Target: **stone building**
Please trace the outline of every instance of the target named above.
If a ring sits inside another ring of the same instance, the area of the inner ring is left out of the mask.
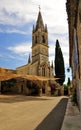
[[[21,94],[31,95],[32,94],[37,94],[41,95],[43,93],[48,94],[50,91],[49,82],[46,80],[42,82],[40,80],[40,83],[38,84],[33,81],[31,80],[33,79],[24,78],[25,75],[31,75],[29,76],[33,75],[41,76],[45,77],[43,79],[46,77],[48,78],[52,78],[54,77],[53,68],[53,62],[51,66],[49,60],[49,56],[48,49],[49,51],[48,38],[48,32],[47,25],[44,25],[42,17],[40,10],[39,11],[38,16],[36,24],[36,26],[33,26],[32,33],[32,59],[29,54],[28,63],[26,65],[18,67],[18,68],[15,69],[17,70],[3,69],[1,67],[1,71],[4,71],[6,74],[6,71],[10,73],[11,74],[15,73],[21,75],[20,77],[14,77],[8,81],[7,82],[8,86],[6,85],[6,81],[2,81],[2,85],[0,85],[0,91],[1,93],[10,92]],[[10,83],[10,88],[9,86]],[[32,76],[34,77],[36,76]],[[11,85],[12,84],[14,85]]]
[[[29,54],[28,64],[24,65],[25,66],[21,66],[17,68],[16,69],[17,73],[20,74],[27,75],[25,74],[32,75],[43,76],[48,77],[52,77],[50,78],[54,77],[53,68],[53,63],[50,67],[49,57],[48,48],[49,50],[48,39],[48,32],[47,25],[44,25],[40,9],[38,15],[38,17],[36,22],[36,26],[33,26],[32,33],[32,57],[31,59]]]
[[[69,34],[69,50],[70,50],[69,52],[70,56],[69,54],[70,60],[69,59],[70,65],[71,68],[72,66],[72,75],[73,81],[72,79],[73,87],[76,88],[77,92],[77,99],[79,106],[81,112],[81,0],[67,0],[66,6],[68,18],[68,22]]]

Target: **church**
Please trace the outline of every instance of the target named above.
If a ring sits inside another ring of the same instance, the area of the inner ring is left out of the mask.
[[[31,58],[29,54],[28,63],[26,65],[22,66],[21,66],[17,68],[16,69],[17,74],[30,75],[44,76],[45,77],[52,78],[54,77],[54,73],[53,62],[50,66],[49,57],[49,52],[48,37],[48,31],[46,23],[45,25],[44,25],[40,9],[39,8],[38,17],[36,22],[36,26],[33,25],[32,34],[32,56]]]
[[[50,84],[54,82],[52,81],[49,82],[48,79],[53,79],[54,77],[54,71],[53,62],[50,66],[49,57],[49,53],[48,36],[48,31],[46,23],[45,25],[44,25],[40,9],[39,10],[37,19],[36,24],[37,25],[33,26],[32,33],[32,41],[31,54],[31,58],[29,54],[28,61],[28,63],[24,65],[17,68],[15,69],[17,70],[13,70],[1,68],[1,72],[5,74],[7,73],[12,74],[18,74],[22,76],[17,77],[17,75],[11,79],[7,81],[8,82],[14,85],[12,85],[11,86],[13,87],[9,87],[6,85],[6,81],[3,81],[1,86],[0,87],[0,92],[3,93],[8,92],[17,94],[34,95],[39,95],[46,94],[46,95],[50,94],[51,91]],[[36,79],[36,82],[34,78],[37,76],[39,78],[41,78],[41,79],[40,83],[38,79]],[[29,80],[27,77],[24,76],[29,76],[30,78]],[[43,80],[46,78],[48,80]],[[32,77],[33,77],[33,79],[31,78]]]

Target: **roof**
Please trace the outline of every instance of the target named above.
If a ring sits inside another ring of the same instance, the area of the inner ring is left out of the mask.
[[[40,11],[39,11],[37,20],[36,25],[36,29],[37,31],[39,27],[40,28],[44,29],[44,26],[42,16]]]
[[[17,77],[22,78],[30,80],[35,80],[36,82],[36,80],[40,81],[44,81],[53,80],[54,81],[58,79],[59,78],[50,78],[41,76],[31,75],[23,75],[15,74],[9,71],[5,71],[9,69],[4,68],[0,68],[0,81],[3,81],[8,80],[14,78],[19,78]]]
[[[4,68],[0,68],[0,81],[3,81],[8,80],[12,78],[19,76],[13,72],[15,72],[15,71],[10,69]]]

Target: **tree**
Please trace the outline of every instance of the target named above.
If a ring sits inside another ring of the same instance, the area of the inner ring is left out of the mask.
[[[63,85],[63,83],[65,80],[65,72],[64,61],[63,56],[60,45],[59,46],[59,42],[60,41],[56,40],[55,54],[55,77],[60,79],[57,80],[57,82],[61,85]]]
[[[68,79],[67,85],[70,86],[71,82],[69,76]]]

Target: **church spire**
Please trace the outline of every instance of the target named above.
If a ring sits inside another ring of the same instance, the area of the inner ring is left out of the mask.
[[[53,60],[51,66],[53,69]]]
[[[29,53],[28,63],[30,63],[31,62],[30,55]]]
[[[36,25],[36,30],[38,30],[38,28],[44,29],[44,26],[42,17],[40,9],[40,5],[39,7],[39,11],[37,20]]]

